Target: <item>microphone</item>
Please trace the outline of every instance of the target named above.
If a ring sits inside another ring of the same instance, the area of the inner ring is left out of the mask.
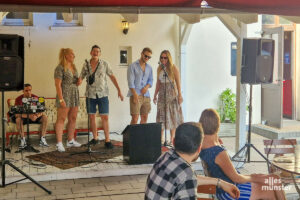
[[[159,60],[158,64],[164,69],[165,67],[165,65],[161,62]]]

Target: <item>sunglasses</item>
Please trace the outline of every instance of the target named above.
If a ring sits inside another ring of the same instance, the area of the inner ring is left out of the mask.
[[[151,56],[150,56],[143,54],[146,59],[151,59]]]
[[[169,57],[165,57],[161,56],[160,59],[164,59],[167,60],[168,58]]]

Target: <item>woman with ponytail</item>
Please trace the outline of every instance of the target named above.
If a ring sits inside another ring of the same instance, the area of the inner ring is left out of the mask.
[[[182,110],[180,105],[183,101],[181,90],[180,77],[178,68],[173,64],[172,58],[170,52],[167,50],[163,50],[160,55],[160,64],[157,70],[157,80],[155,92],[153,101],[156,105],[157,102],[157,113],[156,122],[162,122],[163,129],[162,130],[162,138],[163,136],[164,129],[169,129],[171,134],[171,138],[170,145],[175,136],[175,131],[178,126],[183,123],[183,119]],[[169,78],[164,78],[164,68],[167,73]],[[165,90],[166,92],[166,102],[165,99]],[[166,108],[166,113],[164,112]]]
[[[79,147],[82,145],[74,140],[74,135],[77,115],[79,103],[79,91],[77,86],[78,74],[77,70],[75,66],[74,61],[75,56],[72,49],[68,48],[61,48],[59,55],[59,63],[55,70],[54,76],[55,82],[56,91],[57,95],[56,96],[57,118],[56,122],[55,127],[57,142],[56,148],[60,152],[64,152],[65,149],[62,143],[62,136],[64,127],[64,123],[67,117],[68,119],[67,129],[68,133],[67,147]]]

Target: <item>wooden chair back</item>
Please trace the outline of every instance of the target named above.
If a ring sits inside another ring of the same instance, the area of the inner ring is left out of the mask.
[[[201,194],[207,194],[211,196],[208,198],[197,198],[197,200],[214,200],[214,197],[216,193],[216,186],[214,185],[198,185],[197,190],[198,193]],[[208,177],[211,177],[209,173],[207,163],[205,161],[201,160],[202,168],[203,166],[204,175]]]
[[[197,193],[202,194],[206,194],[215,195],[216,193],[216,186],[214,185],[198,185],[197,189]],[[213,196],[212,198],[204,198],[200,197],[196,199],[199,200],[214,200]]]
[[[295,139],[275,139],[271,140],[263,140],[265,146],[264,151],[268,159],[270,155],[274,155],[274,157],[279,156],[286,154],[291,154],[295,152],[295,147],[297,144],[297,140]],[[267,164],[269,173],[274,173],[279,170],[273,168],[268,162]],[[283,175],[284,174],[280,174],[281,178]]]
[[[295,151],[295,146],[297,143],[296,139],[276,139],[272,140],[263,140],[265,146],[264,151],[267,156],[267,157],[271,154],[280,155],[292,153],[296,152]]]

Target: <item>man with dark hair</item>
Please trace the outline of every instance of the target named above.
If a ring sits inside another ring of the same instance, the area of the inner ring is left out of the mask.
[[[196,176],[191,166],[191,162],[195,161],[198,157],[200,152],[203,136],[202,128],[200,123],[188,122],[190,123],[184,123],[178,126],[173,143],[174,144],[174,148],[160,156],[154,165],[148,177],[146,185],[145,198],[146,200],[169,199],[176,199],[185,200],[187,199],[196,200],[197,196],[197,185],[207,185],[212,184],[226,191],[234,198],[239,198],[239,191],[237,187],[220,179],[210,178],[211,177]]]
[[[49,146],[46,141],[45,137],[46,135],[47,121],[47,117],[44,112],[40,112],[42,113],[33,113],[28,115],[29,119],[29,123],[41,123],[41,133],[40,146],[48,147]],[[27,114],[23,113],[24,114],[16,114],[12,117],[12,121],[16,123],[16,126],[19,133],[21,137],[20,139],[20,143],[19,148],[25,148],[27,144],[26,143],[25,136],[23,128],[23,124],[27,124]],[[19,96],[15,99],[15,105],[18,106],[23,106],[23,99],[34,98],[38,99],[38,96],[35,95],[31,93],[32,89],[32,88],[31,84],[27,83],[25,84],[24,85],[23,94]]]
[[[98,106],[98,110],[100,115],[103,128],[105,136],[105,147],[109,149],[113,148],[109,135],[109,117],[108,119],[109,111],[109,101],[108,97],[109,91],[107,78],[108,76],[116,88],[118,92],[118,96],[123,102],[123,96],[119,87],[117,80],[107,62],[99,58],[101,54],[101,48],[97,45],[93,45],[90,54],[92,58],[88,61],[86,60],[83,66],[77,85],[81,84],[83,79],[86,77],[88,82],[85,95],[86,97],[86,101],[87,111],[89,115],[90,120],[90,124],[93,135],[93,139],[88,142],[92,145],[98,144],[99,142],[96,124],[96,120],[97,104]],[[94,76],[93,81],[90,81],[90,77]]]
[[[129,89],[127,97],[130,97],[130,113],[132,117],[131,124],[138,124],[139,115],[141,118],[140,124],[147,123],[147,119],[151,109],[151,105],[150,94],[148,90],[152,86],[153,82],[153,78],[152,67],[147,63],[151,57],[152,53],[152,49],[146,47],[142,50],[140,59],[131,64],[128,68],[127,73],[127,77]]]

